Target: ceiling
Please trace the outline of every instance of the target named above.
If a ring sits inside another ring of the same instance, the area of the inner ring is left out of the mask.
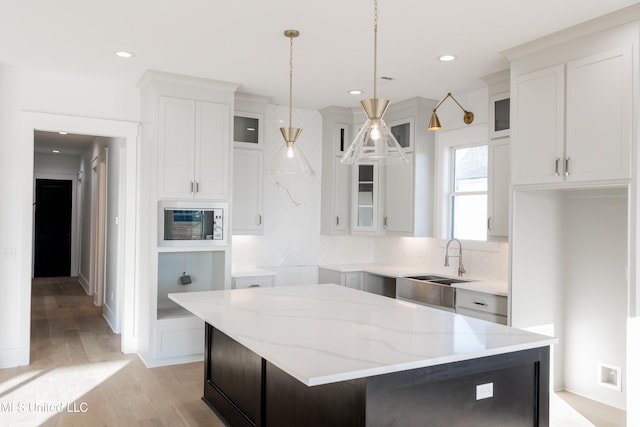
[[[46,153],[50,154],[57,150],[59,155],[70,156],[80,156],[91,147],[96,138],[94,136],[71,134],[60,134],[56,132],[34,131],[34,151],[38,153]]]
[[[326,0],[313,2],[298,0],[120,0],[98,1],[74,0],[0,0],[0,63],[30,68],[116,80],[134,86],[147,68],[238,83],[241,91],[269,97],[275,103],[288,106],[289,74],[289,40],[282,34],[285,29],[298,29],[301,34],[294,42],[294,107],[319,109],[329,105],[358,107],[360,98],[372,97],[373,54],[373,0]],[[379,81],[378,95],[396,101],[418,96],[439,100],[448,92],[459,93],[484,87],[481,76],[508,69],[508,62],[499,52],[635,3],[629,0],[473,0],[428,1],[424,0],[380,0],[378,63],[378,75],[392,77],[393,81]],[[132,59],[121,59],[112,54],[117,50],[126,50],[136,53]],[[459,56],[456,61],[445,63],[436,59],[446,52]],[[347,95],[349,89],[361,89],[366,92],[360,96]]]

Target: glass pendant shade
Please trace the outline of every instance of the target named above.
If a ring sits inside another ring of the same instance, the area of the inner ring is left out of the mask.
[[[282,134],[285,141],[280,147],[278,151],[272,160],[266,174],[275,175],[308,175],[313,176],[315,174],[308,161],[301,150],[295,145],[295,141],[302,130],[299,128],[280,128]]]
[[[373,160],[399,160],[408,161],[400,145],[382,118],[389,105],[389,101],[385,99],[378,99],[374,98],[361,101],[362,108],[367,116],[367,120],[350,146],[342,157],[341,162],[347,164],[355,164],[362,161]]]
[[[281,146],[272,160],[267,172],[270,175],[315,175],[315,174],[308,161],[301,150],[295,144],[298,137],[301,132],[302,128],[295,128],[291,126],[292,121],[293,79],[293,39],[298,37],[300,33],[298,30],[289,29],[284,31],[284,36],[290,39],[289,76],[289,127],[284,128],[280,128],[285,144]]]

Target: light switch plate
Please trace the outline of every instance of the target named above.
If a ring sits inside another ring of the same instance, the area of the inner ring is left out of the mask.
[[[494,397],[493,396],[493,383],[486,383],[484,384],[476,385],[476,400],[480,400],[490,398]]]

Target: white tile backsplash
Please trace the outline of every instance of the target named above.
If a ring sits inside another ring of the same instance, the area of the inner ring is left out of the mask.
[[[264,234],[255,236],[233,236],[233,265],[238,266],[249,266],[261,268],[363,263],[385,263],[409,267],[424,268],[435,273],[456,274],[457,259],[453,259],[449,268],[443,266],[446,241],[430,238],[415,238],[391,236],[375,237],[343,235],[339,236],[320,235],[321,191],[322,118],[317,111],[293,108],[292,126],[303,128],[296,144],[304,153],[315,172],[315,176],[278,176],[264,175]],[[463,260],[469,277],[491,280],[507,280],[507,261],[508,245],[503,243],[475,243],[467,245],[463,242]],[[279,128],[288,126],[288,106],[267,105],[265,116],[264,169],[267,170],[273,157],[283,142]]]

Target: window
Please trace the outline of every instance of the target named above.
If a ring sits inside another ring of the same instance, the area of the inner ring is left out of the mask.
[[[451,148],[450,182],[448,186],[450,190],[448,198],[449,202],[448,211],[450,216],[449,221],[450,226],[449,237],[457,239],[487,241],[487,202],[488,180],[488,145],[461,146]]]

